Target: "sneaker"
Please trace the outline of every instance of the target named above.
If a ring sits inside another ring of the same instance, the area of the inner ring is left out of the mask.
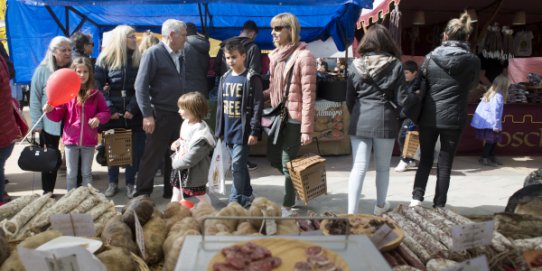
[[[378,205],[375,205],[374,211],[374,215],[379,216],[380,216],[391,209],[390,203],[386,201],[383,207],[378,207]]]
[[[401,159],[399,163],[395,168],[395,171],[398,172],[402,172],[406,171],[406,170],[408,167],[410,165]]]
[[[4,203],[7,203],[11,201],[12,200],[11,196],[8,195],[7,191],[4,191],[3,195],[2,196],[2,201],[3,199]]]
[[[111,183],[109,183],[109,185],[105,192],[104,193],[106,197],[111,197],[115,195],[118,191],[118,187],[117,184]]]
[[[291,208],[287,207],[281,207],[281,216],[284,217],[288,217],[292,216],[293,212],[292,212]]]
[[[249,170],[253,170],[257,169],[257,164],[253,163],[249,161],[247,161],[247,166]]]
[[[255,198],[255,196],[253,193],[247,200],[243,206],[244,208],[248,208],[250,207],[252,203]]]
[[[129,185],[126,186],[126,194],[127,198],[132,199],[135,192],[134,185],[129,184]]]
[[[411,201],[409,205],[409,207],[413,207],[420,206],[422,203],[422,201],[414,199],[412,200]]]
[[[480,164],[484,166],[488,166],[495,167],[498,165],[492,161],[488,158],[480,158],[479,161]]]
[[[503,163],[494,156],[493,156],[488,159],[497,165],[503,165]]]
[[[410,160],[408,163],[407,169],[408,168],[412,168],[417,167],[417,163],[416,160]]]

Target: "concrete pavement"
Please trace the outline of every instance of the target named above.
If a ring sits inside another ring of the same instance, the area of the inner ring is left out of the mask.
[[[541,157],[524,156],[520,157],[509,156],[500,158],[504,165],[497,168],[480,166],[477,156],[461,156],[456,158],[453,169],[447,207],[466,215],[487,215],[504,210],[509,196],[522,187],[526,176],[541,165]],[[306,206],[299,201],[299,212],[304,213],[309,210],[320,213],[327,211],[342,213],[346,212],[347,208],[348,179],[351,166],[351,155],[346,156],[328,156],[326,165],[328,194],[315,199]],[[17,160],[24,145],[16,145],[12,155],[7,162],[5,168],[6,177],[11,182],[5,186],[9,194],[14,197],[33,193],[42,193],[40,173],[24,172],[17,167]],[[256,196],[264,196],[278,203],[282,202],[283,190],[283,179],[277,171],[270,167],[265,157],[251,157],[251,161],[258,163],[258,168],[250,172],[252,179],[252,183]],[[398,163],[398,157],[393,157],[390,172],[390,182],[388,198],[393,208],[399,204],[409,204],[415,173],[415,169],[400,173],[394,172],[393,167]],[[362,192],[360,211],[366,213],[372,213],[376,196],[374,163],[370,165],[370,170],[366,176]],[[94,162],[93,167],[94,186],[101,191],[105,191],[108,185],[107,168],[101,166]],[[157,205],[161,210],[170,200],[162,198],[162,177],[155,177],[155,187],[152,197]],[[431,206],[435,185],[435,167],[429,179],[424,206]],[[123,206],[128,200],[125,195],[124,184],[124,174],[121,173],[119,185],[121,191],[112,198],[119,207]],[[55,194],[64,194],[66,185],[65,173],[60,172],[56,185]],[[221,207],[227,205],[227,198],[223,195],[211,195],[214,207]],[[227,181],[227,192],[232,182]]]

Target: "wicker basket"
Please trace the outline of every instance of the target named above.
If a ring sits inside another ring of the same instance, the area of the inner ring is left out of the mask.
[[[103,135],[106,154],[107,166],[128,166],[132,165],[132,141],[131,130],[127,129],[112,129],[103,132],[102,137]]]
[[[287,165],[297,196],[307,204],[311,200],[319,196],[327,193],[326,175],[325,164],[326,160],[320,156],[316,155],[308,155],[290,161]]]
[[[406,136],[405,141],[403,148],[402,157],[405,158],[414,158],[417,151],[419,147],[419,135],[418,131],[409,131]]]

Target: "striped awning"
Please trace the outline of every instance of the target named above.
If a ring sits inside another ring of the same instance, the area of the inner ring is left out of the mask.
[[[378,20],[383,18],[396,6],[398,7],[401,1],[402,0],[375,0],[373,4],[373,9],[369,10],[367,9],[362,9],[362,13],[359,18],[356,25],[357,29],[366,28],[371,24],[378,21]]]

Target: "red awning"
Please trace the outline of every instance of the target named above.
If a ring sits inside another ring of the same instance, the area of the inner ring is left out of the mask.
[[[401,0],[375,0],[374,4],[377,6],[370,10],[363,9],[361,14],[357,22],[357,29],[365,28],[372,23],[377,22],[380,18],[384,18],[395,6],[399,6]]]

